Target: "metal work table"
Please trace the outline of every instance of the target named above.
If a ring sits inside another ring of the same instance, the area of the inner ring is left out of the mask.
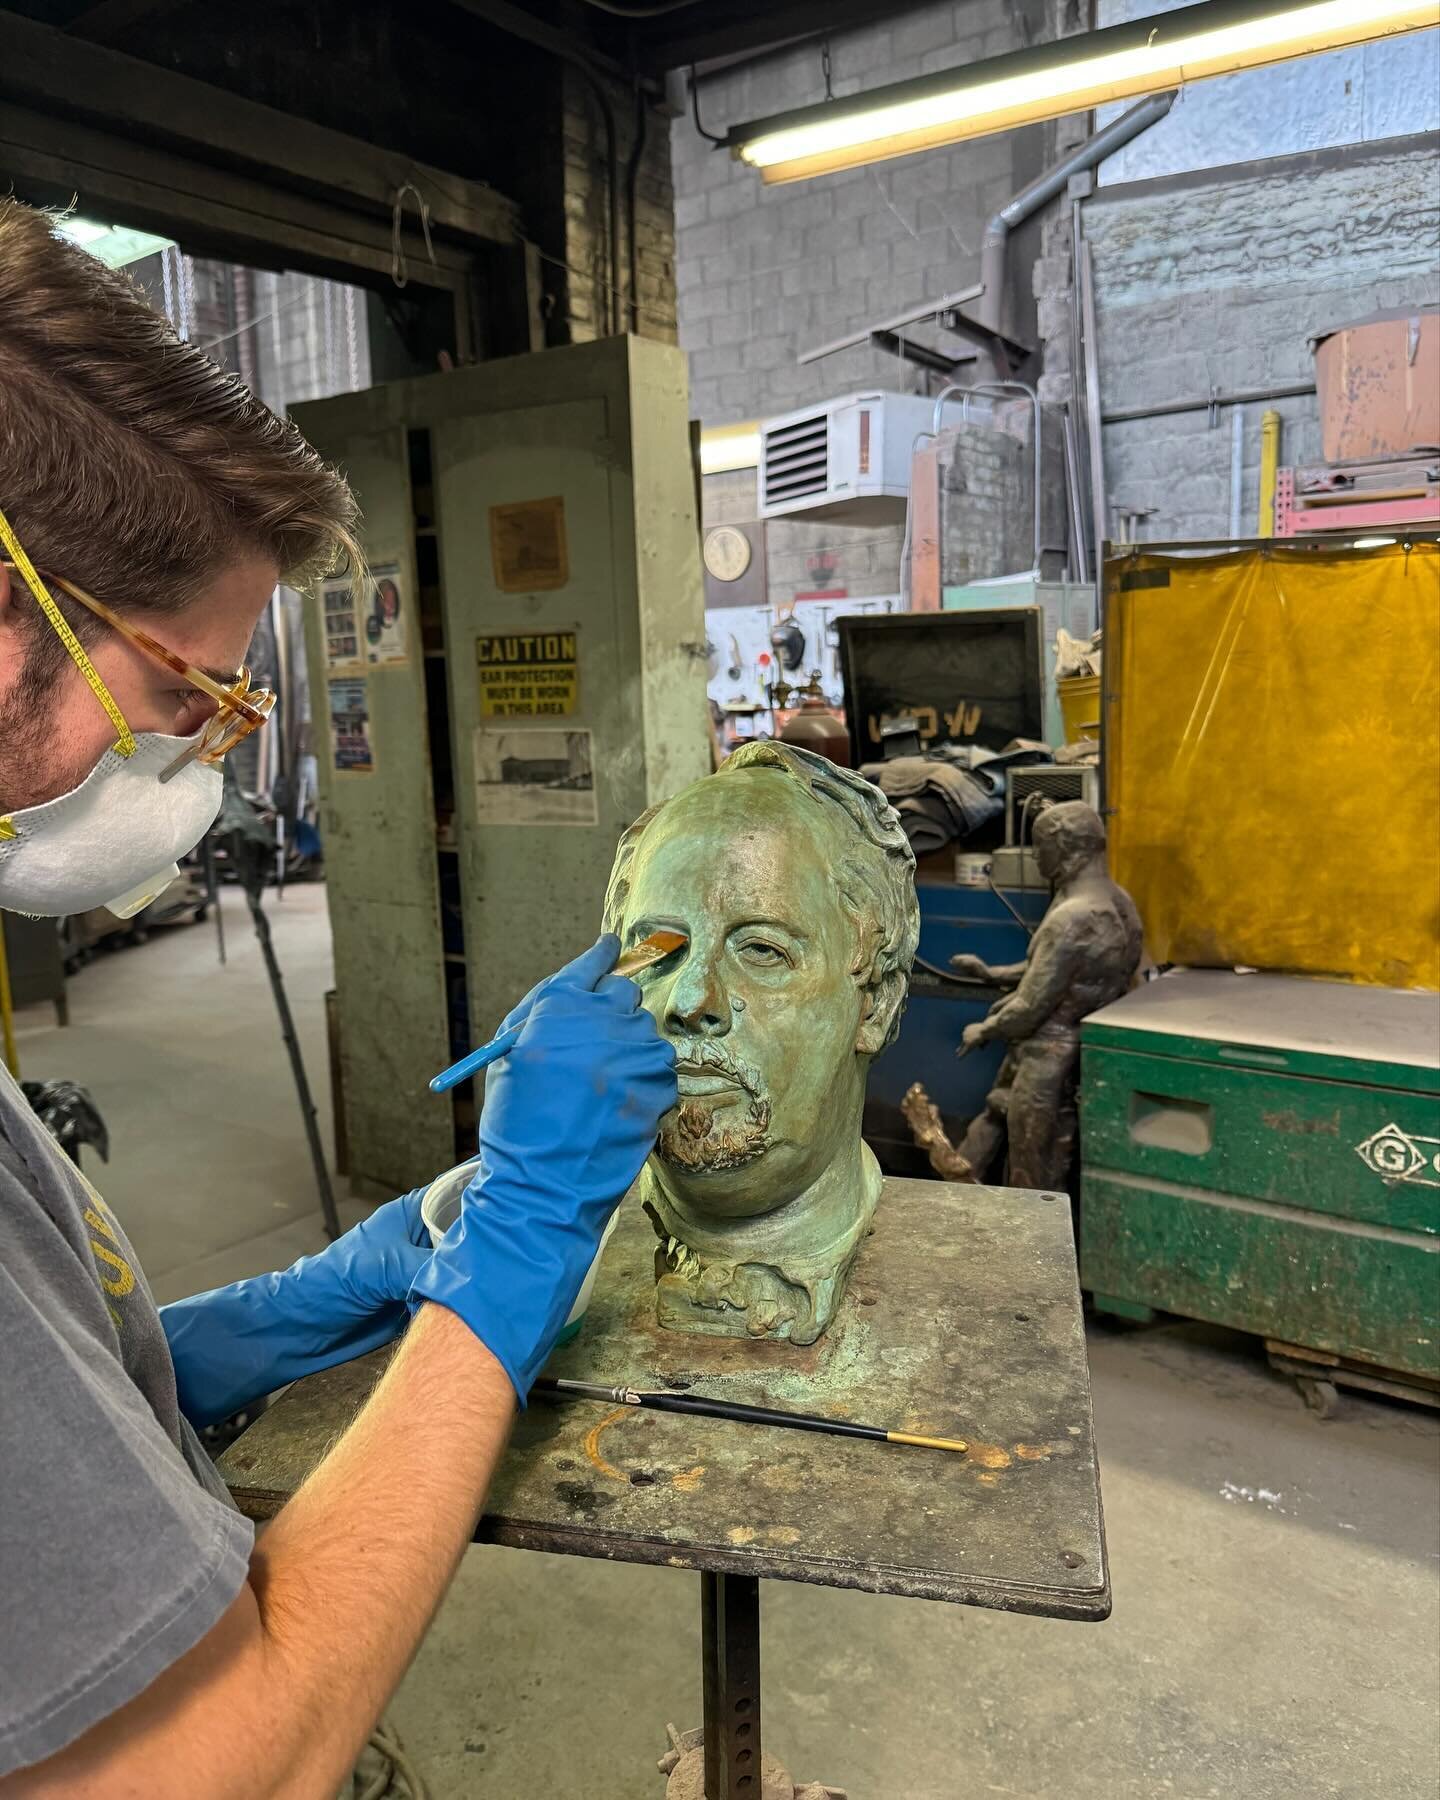
[[[785,1579],[1078,1620],[1105,1619],[1110,1602],[1080,1300],[1068,1204],[1062,1195],[891,1178],[834,1325],[816,1346],[679,1336],[655,1325],[652,1280],[653,1226],[637,1206],[627,1206],[605,1256],[583,1332],[552,1359],[550,1373],[614,1384],[677,1387],[969,1441],[968,1456],[581,1402],[534,1402],[517,1424],[476,1534],[477,1541],[701,1572],[706,1800],[761,1800],[758,1580]],[[388,1351],[298,1382],[229,1449],[220,1465],[240,1507],[257,1520],[273,1515],[320,1459],[378,1379]]]

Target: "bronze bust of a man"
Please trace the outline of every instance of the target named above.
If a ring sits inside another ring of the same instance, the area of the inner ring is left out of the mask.
[[[815,754],[783,743],[746,744],[710,776],[644,814],[621,838],[607,893],[604,924],[628,946],[662,926],[685,932],[688,945],[639,977],[645,1005],[677,1050],[680,1098],[637,1185],[662,1241],[657,1254],[657,1310],[662,1325],[681,1331],[814,1342],[831,1320],[880,1195],[882,1175],[860,1132],[868,1065],[897,1035],[918,935],[913,856],[898,818],[878,788]]]

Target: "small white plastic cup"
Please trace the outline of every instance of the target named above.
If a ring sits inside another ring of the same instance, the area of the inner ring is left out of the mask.
[[[464,1191],[478,1169],[478,1156],[446,1172],[432,1182],[422,1197],[421,1216],[434,1246],[438,1246],[448,1230],[458,1219]],[[557,1346],[569,1341],[578,1331],[589,1304],[597,1272],[609,1239],[618,1221],[618,1207],[606,1226],[600,1244],[557,1342]]]

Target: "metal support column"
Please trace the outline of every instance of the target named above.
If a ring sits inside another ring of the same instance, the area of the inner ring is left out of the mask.
[[[761,1719],[759,1579],[754,1577],[706,1572],[701,1573],[702,1593],[704,1760],[704,1800],[759,1800],[761,1789]]]

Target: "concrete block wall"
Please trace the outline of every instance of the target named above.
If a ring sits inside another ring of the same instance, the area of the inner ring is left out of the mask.
[[[1045,132],[1021,131],[798,183],[766,188],[756,172],[702,138],[687,114],[672,124],[680,341],[690,354],[693,410],[708,425],[770,415],[868,386],[912,392],[918,372],[892,357],[865,347],[800,367],[798,353],[977,280],[983,221],[1042,167]],[[836,33],[830,41],[833,92],[838,97],[1020,48],[1029,33],[1044,36],[1040,0],[961,0],[902,12],[865,29]],[[702,122],[709,131],[824,99],[820,43],[811,40],[745,65],[699,77]]]
[[[766,188],[755,172],[705,140],[686,111],[672,124],[679,340],[690,356],[692,412],[708,426],[769,416],[861,389],[933,393],[940,381],[891,356],[864,347],[801,366],[800,353],[977,280],[984,221],[1053,158],[1057,128],[1038,127],[803,182]],[[1052,34],[1083,28],[1081,0],[950,0],[897,11],[879,23],[830,38],[831,83],[837,98],[936,70],[959,68]],[[843,588],[856,598],[899,593],[903,528],[841,526],[797,519],[771,522],[767,535],[771,598],[778,604],[817,586]],[[814,40],[700,78],[701,123],[710,131],[824,99],[821,45]],[[706,478],[702,502],[706,524],[756,517],[754,472]],[[1012,302],[1021,318],[1033,317],[1027,261],[1018,255],[1012,266]],[[927,326],[925,342],[962,346]]]
[[[1106,411],[1218,392],[1289,385],[1314,380],[1308,337],[1383,309],[1440,303],[1440,185],[1435,181],[1437,138],[1433,134],[1269,160],[1265,163],[1103,188],[1084,205],[1084,228],[1094,254],[1101,398]],[[1227,410],[1214,421],[1199,411],[1104,427],[1105,475],[1112,523],[1117,505],[1155,508],[1138,535],[1149,541],[1220,537],[1230,530],[1231,421]],[[1320,460],[1318,405],[1313,396],[1271,402],[1283,419],[1282,465]],[[1256,534],[1262,403],[1244,408],[1242,534]]]
[[[1100,178],[1105,183],[1129,182],[1349,144],[1374,141],[1440,129],[1440,32],[1432,28],[1202,81],[1182,91],[1167,118],[1107,160]],[[1173,10],[1191,0],[1096,0],[1096,25],[1102,27]],[[1098,109],[1103,124],[1128,103]]]
[[[1062,194],[1042,214],[1039,252],[1029,272],[1041,361],[1035,380],[1041,401],[1049,405],[1070,405],[1074,395],[1070,322],[1074,287],[1074,240],[1072,206],[1068,195]],[[1091,133],[1095,118],[1088,112],[1060,118],[1054,125],[1053,159],[1059,161],[1078,148]],[[1011,271],[1014,279],[1022,278],[1022,270]]]
[[[854,599],[895,596],[898,588],[902,527],[877,528],[780,518],[767,521],[765,532],[767,577],[771,604],[782,605],[794,599],[796,594],[841,588]],[[739,470],[706,476],[703,485],[704,526],[753,521],[757,515],[755,470]]]

